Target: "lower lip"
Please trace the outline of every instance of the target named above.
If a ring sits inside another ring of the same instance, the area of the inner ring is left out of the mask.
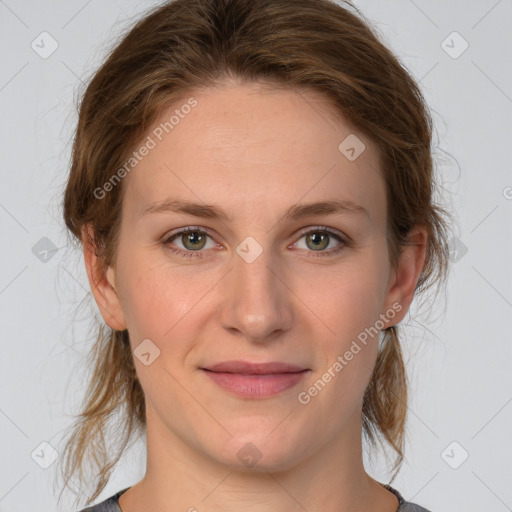
[[[221,387],[239,396],[251,398],[255,398],[270,397],[295,386],[303,379],[308,370],[299,372],[263,375],[251,375],[232,373],[215,372],[203,370],[206,375]]]

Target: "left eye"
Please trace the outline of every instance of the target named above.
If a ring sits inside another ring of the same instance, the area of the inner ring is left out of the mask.
[[[315,252],[324,252],[324,250],[333,247],[329,247],[333,241],[337,240],[338,244],[344,241],[338,235],[330,231],[326,230],[317,230],[319,229],[309,231],[301,236],[300,240],[305,239],[305,247],[299,247],[313,250]]]

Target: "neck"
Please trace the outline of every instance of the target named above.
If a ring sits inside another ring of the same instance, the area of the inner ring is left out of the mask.
[[[228,512],[242,509],[248,512],[266,512],[270,510],[284,510],[292,512],[316,511],[357,512],[367,510],[378,512],[396,512],[398,505],[397,498],[365,473],[362,459],[360,411],[356,411],[347,423],[343,433],[333,441],[325,443],[292,467],[269,466],[242,468],[234,461],[232,465],[221,464],[169,430],[148,407],[147,422],[147,467],[145,477],[121,496],[119,502],[123,512],[168,511],[172,510],[221,512]]]

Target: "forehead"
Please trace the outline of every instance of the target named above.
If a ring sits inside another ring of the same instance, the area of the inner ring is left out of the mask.
[[[312,91],[262,87],[256,84],[227,86],[196,92],[167,108],[152,125],[138,147],[145,144],[152,147],[128,175],[124,184],[126,188],[124,201],[139,214],[151,204],[164,200],[169,196],[211,204],[219,204],[239,218],[250,215],[256,209],[276,213],[296,203],[330,199],[347,199],[365,207],[375,222],[385,213],[385,185],[379,169],[378,151],[374,143],[341,118],[327,98]]]

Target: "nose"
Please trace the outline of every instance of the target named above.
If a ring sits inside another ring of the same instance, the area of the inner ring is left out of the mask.
[[[287,284],[283,265],[272,257],[270,251],[265,250],[252,262],[247,261],[236,252],[233,256],[233,268],[227,275],[222,287],[223,291],[220,319],[221,324],[224,329],[245,338],[251,342],[256,342],[260,343],[270,341],[291,328],[293,321],[293,294]]]

